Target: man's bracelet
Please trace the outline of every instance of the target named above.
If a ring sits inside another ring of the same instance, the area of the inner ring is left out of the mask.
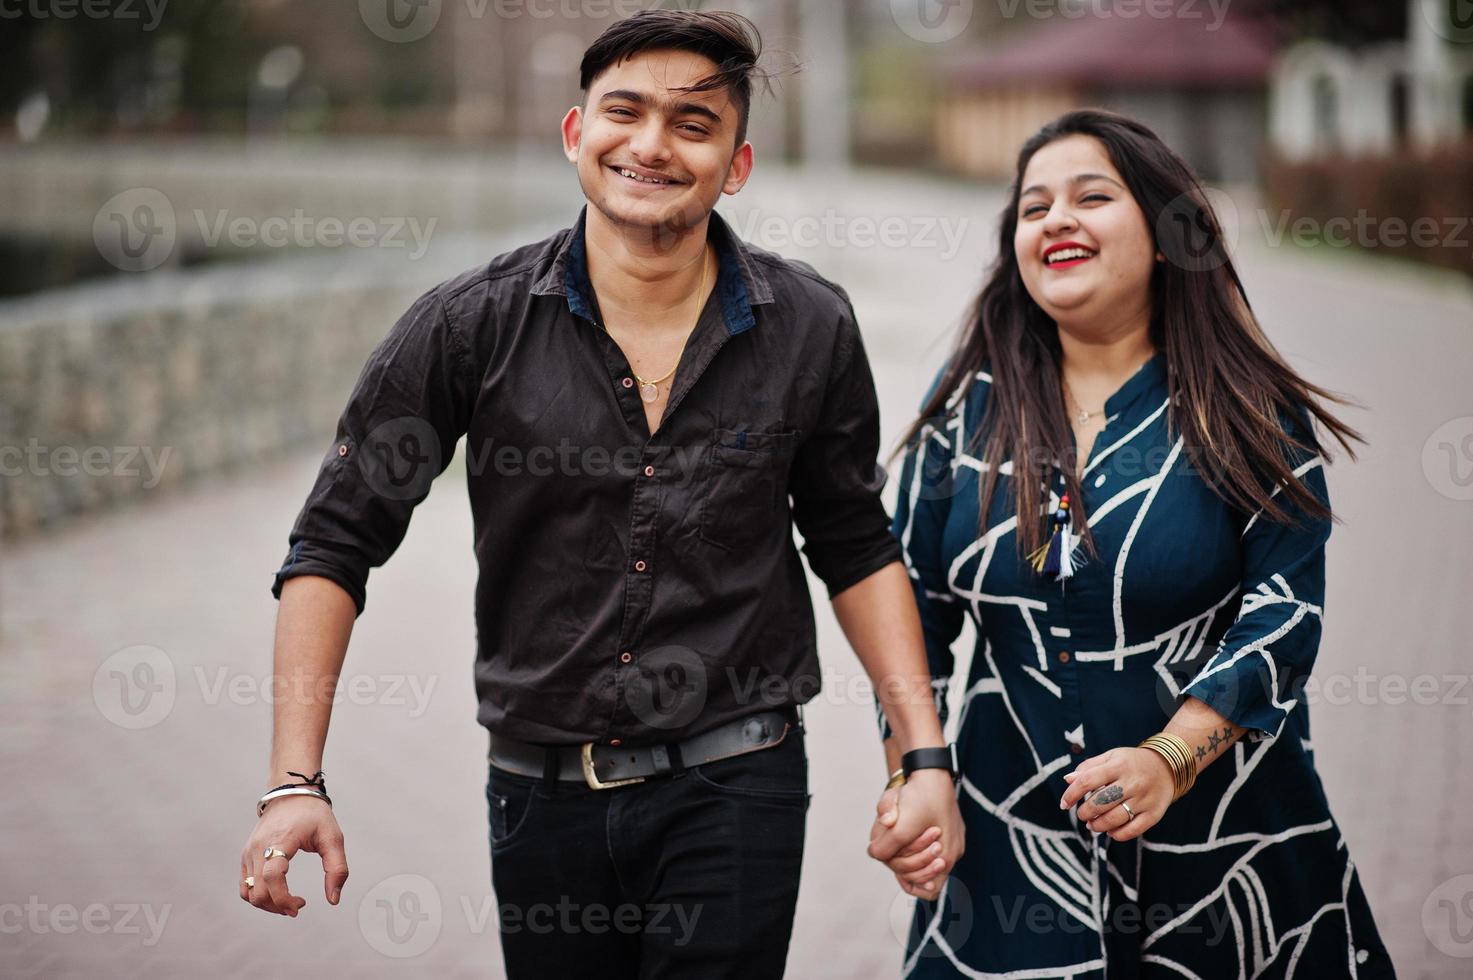
[[[906,775],[903,768],[900,768],[891,773],[885,787],[886,791],[896,787],[902,785],[906,782]]]
[[[270,791],[261,797],[257,805],[258,817],[262,815],[266,806],[270,801],[287,796],[312,796],[322,800],[331,806],[331,799],[324,793],[316,789],[303,785],[293,785],[276,788]]]
[[[261,816],[267,803],[281,797],[299,795],[310,795],[321,799],[331,807],[331,800],[326,791],[324,771],[319,770],[310,777],[298,772],[288,771],[288,775],[296,776],[305,782],[283,784],[270,790],[259,799],[257,805],[258,817]]]

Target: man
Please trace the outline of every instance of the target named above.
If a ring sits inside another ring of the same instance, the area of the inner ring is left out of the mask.
[[[586,52],[580,73],[587,100],[562,120],[563,143],[589,204],[575,226],[438,286],[419,299],[368,359],[278,573],[277,673],[336,678],[370,567],[384,563],[401,540],[413,510],[464,434],[479,572],[477,593],[479,721],[489,729],[490,846],[507,970],[512,977],[781,977],[798,888],[808,797],[800,705],[817,694],[819,674],[811,600],[790,529],[797,523],[811,568],[825,582],[841,625],[872,679],[912,776],[886,800],[870,846],[914,895],[934,896],[964,843],[910,586],[878,495],[878,410],[871,376],[848,297],[809,268],[744,245],[712,210],[722,194],[738,193],[754,166],[745,134],[759,42],[751,23],[733,14],[651,10],[615,24]],[[319,773],[329,705],[277,704],[267,802],[243,856],[241,896],[260,908],[294,916],[306,901],[288,894],[284,871],[299,848],[322,854],[332,904],[348,874],[339,831]]]

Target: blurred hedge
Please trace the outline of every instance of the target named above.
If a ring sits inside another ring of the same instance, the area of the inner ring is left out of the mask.
[[[1330,159],[1299,164],[1271,158],[1264,166],[1264,187],[1269,204],[1288,213],[1293,221],[1306,217],[1321,227],[1334,220],[1355,222],[1362,214],[1378,229],[1366,251],[1393,254],[1473,275],[1473,140],[1425,155],[1372,159]],[[1436,227],[1437,244],[1415,241],[1409,230],[1398,235],[1385,231],[1388,219],[1398,219],[1410,230],[1420,220],[1425,229],[1430,218]]]

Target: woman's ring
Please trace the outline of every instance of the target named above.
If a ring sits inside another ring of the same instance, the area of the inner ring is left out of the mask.
[[[269,860],[274,857],[287,858],[287,854],[273,845],[267,847],[263,853],[264,859]]]
[[[1136,815],[1130,806],[1126,802],[1122,801],[1119,805],[1124,808],[1128,815],[1127,823],[1134,819]]]
[[[255,887],[255,880],[254,876],[248,876],[244,879],[244,883],[248,890]]]

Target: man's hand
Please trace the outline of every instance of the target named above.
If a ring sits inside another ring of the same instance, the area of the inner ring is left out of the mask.
[[[869,856],[889,866],[903,892],[932,901],[940,894],[946,878],[965,850],[965,830],[950,775],[939,769],[916,770],[902,786],[885,791],[876,807],[877,816],[870,833]]]
[[[241,899],[263,910],[294,917],[307,901],[288,892],[286,877],[289,860],[301,850],[320,854],[325,874],[324,889],[328,903],[339,904],[342,887],[349,874],[342,833],[329,805],[321,800],[305,796],[289,796],[270,801],[252,832],[241,857],[239,891]],[[267,847],[275,847],[286,854],[286,858],[276,857],[267,860],[265,854]],[[254,875],[255,887],[248,888],[243,879]]]

